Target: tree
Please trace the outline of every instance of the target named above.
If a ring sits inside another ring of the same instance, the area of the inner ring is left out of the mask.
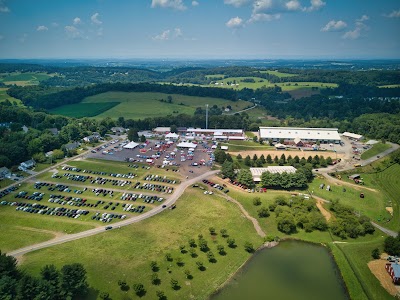
[[[125,291],[129,290],[129,286],[127,284],[126,280],[120,280],[118,281],[118,285],[119,285],[121,290],[124,291]],[[158,275],[156,274],[155,274],[156,276]]]
[[[228,246],[231,248],[235,248],[236,246],[235,239],[231,238],[228,238],[227,241]]]
[[[333,163],[332,159],[329,155],[329,157],[327,157],[326,161],[327,165],[332,165]]]
[[[178,133],[178,129],[176,125],[174,124],[172,125],[171,125],[170,129],[171,131],[169,132],[174,133]]]
[[[195,241],[196,240],[192,238],[188,240],[189,245],[192,249],[193,248],[197,246]]]
[[[250,171],[251,170],[243,169],[238,173],[238,179],[237,177],[238,182],[250,188],[254,186],[254,183],[252,175]]]
[[[253,162],[257,161],[258,159],[258,157],[255,153],[253,156]]]
[[[207,252],[209,250],[208,245],[206,241],[207,240],[201,239],[199,239],[199,249],[204,252]]]
[[[132,285],[134,291],[137,296],[141,297],[145,295],[146,293],[146,291],[143,284],[141,283],[135,283],[134,285],[133,283],[133,287]]]
[[[218,246],[217,244],[217,249],[219,254],[221,255],[225,255],[226,254],[225,249],[223,245],[219,244]]]
[[[249,242],[245,242],[244,247],[246,251],[250,253],[254,252],[254,248],[253,244],[252,244]]]
[[[159,268],[156,261],[151,261],[150,264],[150,266],[153,272],[157,272],[159,269]]]
[[[178,257],[176,260],[176,264],[180,267],[184,266],[184,263],[181,257]]]
[[[60,282],[61,278],[60,279],[61,275],[54,265],[46,265],[46,266],[42,268],[40,273],[41,277],[42,280],[47,282],[48,284],[47,288],[48,292],[52,297],[52,299],[62,299]]]
[[[141,143],[145,143],[146,141],[146,137],[143,135],[140,136],[140,141]]]
[[[168,261],[173,261],[172,255],[170,253],[166,253],[165,255],[165,259]]]
[[[67,265],[63,266],[61,270],[61,285],[64,296],[69,297],[74,297],[78,296],[86,295],[88,291],[88,285],[86,275],[86,271],[84,267],[78,263]]]
[[[198,256],[197,253],[194,248],[190,248],[189,251],[190,256],[194,258]]]
[[[24,274],[17,284],[16,288],[17,292],[17,296],[16,298],[17,300],[30,299],[35,299],[39,293],[39,281],[38,279],[26,274]]]
[[[112,300],[112,299],[109,294],[108,292],[101,292],[99,296],[100,299],[105,300]]]
[[[259,214],[257,215],[261,218],[264,218],[269,217],[270,214],[267,208],[265,207],[260,208],[257,212]]]
[[[223,164],[224,163],[226,159],[226,155],[225,151],[218,149],[217,149],[214,151],[215,161],[221,164]]]
[[[264,154],[262,154],[259,159],[260,159],[261,163],[264,164],[266,163],[266,158],[265,160]]]
[[[227,237],[228,237],[227,230],[225,229],[221,229],[220,232],[223,238],[224,236],[224,238]]]
[[[214,227],[209,227],[209,231],[211,235],[216,235],[216,231]]]
[[[152,273],[151,278],[151,283],[154,285],[159,285],[161,281],[160,280],[157,273]]]
[[[159,300],[163,300],[167,298],[166,297],[163,291],[159,290],[156,291],[156,296],[157,296]]]
[[[199,261],[197,261],[196,264],[198,268],[200,271],[204,271],[205,269],[203,262]]]
[[[379,259],[380,257],[380,252],[378,248],[374,248],[376,249],[373,249],[371,254],[374,259]]]
[[[396,238],[394,237],[388,236],[384,241],[384,251],[390,255],[400,256],[400,233]]]
[[[278,221],[277,224],[278,230],[287,234],[294,233],[296,230],[296,225],[293,216],[288,214],[281,214],[277,220]]]
[[[241,161],[242,159],[242,157],[240,153],[239,153],[236,158],[237,158],[237,160]]]
[[[192,279],[193,277],[191,274],[190,270],[186,269],[184,272],[186,276],[187,279]]]
[[[128,131],[128,135],[127,133],[128,139],[129,141],[138,142],[139,140],[138,130],[133,128],[130,128]]]
[[[234,179],[236,175],[234,170],[233,163],[226,160],[222,165],[222,170],[221,168],[222,174],[226,177],[227,177],[232,180]]]
[[[260,197],[255,197],[253,200],[253,205],[256,206],[257,206],[261,205],[261,201]]]
[[[247,155],[244,160],[244,164],[247,166],[251,166],[251,159],[249,155]]]
[[[184,245],[180,245],[179,248],[180,248],[180,252],[182,253],[186,253],[187,251],[186,250],[186,246]]]
[[[268,154],[266,160],[267,164],[272,164],[273,162],[272,158],[270,154]]]
[[[53,157],[55,159],[61,159],[65,157],[63,156],[65,156],[63,151],[60,149],[57,149],[53,150],[52,158]]]
[[[209,251],[208,253],[207,251],[207,258],[209,261],[210,262],[215,263],[216,261],[215,257],[213,253],[214,252]]]

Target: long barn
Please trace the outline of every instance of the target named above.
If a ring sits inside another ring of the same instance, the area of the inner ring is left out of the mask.
[[[307,128],[285,127],[259,127],[259,134],[260,138],[275,141],[273,142],[278,142],[283,139],[286,142],[290,142],[301,141],[307,143],[314,143],[318,142],[323,143],[328,143],[339,144],[341,141],[341,139],[337,128]]]

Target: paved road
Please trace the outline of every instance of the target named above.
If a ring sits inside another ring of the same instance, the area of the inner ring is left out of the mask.
[[[374,222],[371,221],[371,223],[372,225],[380,230],[386,234],[393,237],[397,237],[398,233],[394,231],[390,230],[379,225]]]
[[[378,154],[379,157],[380,155],[380,158],[390,154],[391,153],[395,151],[400,148],[400,146],[397,144],[386,142],[391,145],[391,148],[388,149]],[[361,163],[362,165],[366,165],[371,163],[379,159],[377,156],[374,156],[366,160],[362,160]]]
[[[33,251],[49,247],[67,242],[72,241],[105,232],[105,227],[111,225],[107,224],[107,225],[86,231],[78,233],[60,237],[44,242],[19,249],[10,252],[7,254],[12,256],[17,257]],[[164,202],[167,207],[175,203],[177,199],[181,196],[186,188],[191,185],[210,176],[214,175],[220,171],[216,170],[214,171],[209,171],[203,174],[189,180],[182,182],[176,189],[169,199]],[[120,227],[129,225],[144,220],[153,216],[165,210],[161,205],[143,214],[118,222],[112,224],[113,227]]]
[[[257,104],[254,104],[254,106],[247,108],[246,109],[235,112],[229,113],[224,114],[226,115],[233,115],[237,113],[241,113],[255,108],[257,107]]]

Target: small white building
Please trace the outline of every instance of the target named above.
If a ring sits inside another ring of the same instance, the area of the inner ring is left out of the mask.
[[[139,147],[139,144],[135,142],[132,141],[130,142],[124,146],[122,147],[125,149],[133,149],[137,147],[138,145]]]
[[[261,168],[250,168],[250,171],[252,175],[254,182],[259,182],[261,181],[261,177],[264,172],[269,172],[274,174],[279,173],[279,174],[286,173],[294,173],[298,170],[292,166],[267,166],[269,167]]]
[[[171,127],[157,127],[153,129],[153,133],[154,132],[158,134],[165,134],[170,132],[171,131]]]
[[[178,146],[176,147],[181,148],[194,148],[194,150],[197,146],[197,144],[189,142],[182,142],[176,145]]]
[[[349,132],[345,132],[342,134],[345,138],[346,137],[352,140],[358,141],[363,139],[363,136],[361,135]]]
[[[175,133],[169,132],[171,133],[166,134],[165,137],[166,139],[170,139],[175,140],[179,139],[179,135]]]

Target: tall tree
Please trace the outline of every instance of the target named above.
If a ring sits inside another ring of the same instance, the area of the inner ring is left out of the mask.
[[[88,291],[88,285],[86,275],[86,271],[82,265],[78,263],[67,265],[63,266],[61,270],[62,279],[61,282],[62,290],[65,297],[73,297],[86,295]]]

